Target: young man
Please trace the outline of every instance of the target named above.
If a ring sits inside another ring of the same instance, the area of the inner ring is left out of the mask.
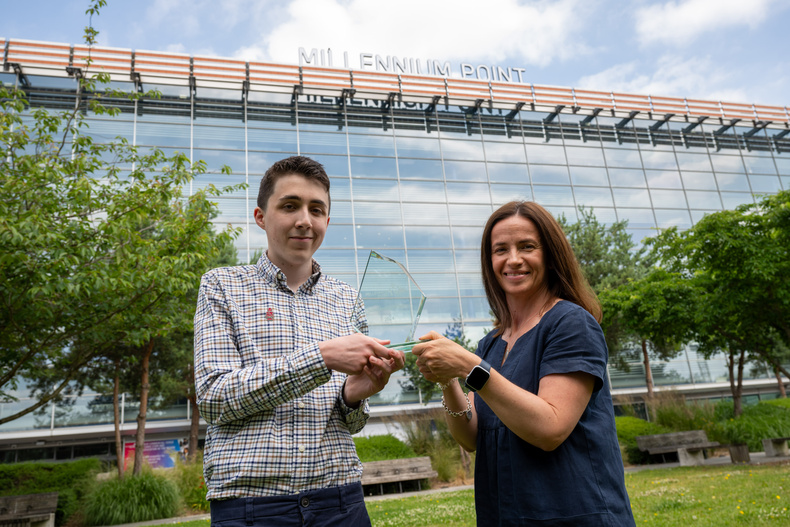
[[[320,246],[330,220],[329,180],[321,164],[299,155],[276,162],[263,177],[254,214],[257,225],[266,231],[269,246],[256,265],[214,269],[202,277],[195,319],[195,371],[198,406],[208,425],[204,454],[204,471],[213,522],[222,522],[223,527],[259,525],[370,525],[360,482],[362,469],[351,436],[363,428],[368,416],[367,398],[383,389],[391,373],[403,367],[404,353],[386,348],[387,343],[355,331],[354,327],[366,327],[363,313],[355,308],[356,292],[348,285],[323,274],[313,255]]]

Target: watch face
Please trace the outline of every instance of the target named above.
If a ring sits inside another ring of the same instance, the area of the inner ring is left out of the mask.
[[[467,377],[465,383],[469,389],[473,391],[477,391],[481,389],[485,384],[489,378],[490,374],[486,369],[479,365],[474,367]]]

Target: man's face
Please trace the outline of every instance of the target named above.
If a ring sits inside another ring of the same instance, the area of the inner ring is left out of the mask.
[[[282,176],[275,184],[274,190],[267,203],[266,211],[256,207],[254,213],[257,224],[266,231],[268,242],[267,254],[270,260],[281,269],[286,271],[311,265],[313,255],[321,245],[329,222],[328,208],[329,204],[329,195],[321,184],[297,174]]]

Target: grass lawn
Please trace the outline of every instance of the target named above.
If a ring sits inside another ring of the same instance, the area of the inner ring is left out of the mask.
[[[750,526],[785,526],[790,524],[790,464],[757,466],[741,465],[655,469],[626,473],[626,482],[637,525],[672,527],[739,525]],[[426,494],[418,497],[399,498],[396,494],[392,499],[368,502],[367,506],[374,527],[394,526],[413,527],[463,527],[476,525],[472,490]],[[210,523],[206,520],[177,524],[183,527],[207,527]]]

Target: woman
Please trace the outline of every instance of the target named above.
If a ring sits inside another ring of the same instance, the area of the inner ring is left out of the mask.
[[[611,396],[606,379],[607,348],[599,323],[601,307],[583,276],[563,231],[548,211],[534,202],[510,202],[493,213],[486,224],[481,245],[481,262],[484,287],[495,318],[494,329],[480,341],[475,355],[432,330],[413,350],[425,379],[440,383],[451,434],[467,451],[476,451],[475,498],[478,525],[535,525],[612,526],[635,525],[624,483],[624,471],[616,434]],[[466,397],[459,382],[465,383],[471,391]]]

